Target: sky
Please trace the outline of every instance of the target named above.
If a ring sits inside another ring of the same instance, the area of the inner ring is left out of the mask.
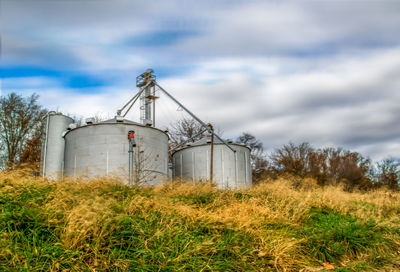
[[[243,132],[251,133],[263,142],[266,151],[270,152],[290,142],[309,142],[315,147],[341,147],[358,152],[376,161],[390,156],[400,158],[400,1],[350,1],[316,1],[188,0],[151,1],[53,0],[0,0],[0,26],[1,41],[0,62],[1,96],[14,92],[26,96],[36,93],[40,95],[39,102],[46,108],[79,117],[103,116],[110,117],[137,92],[136,77],[150,67],[155,71],[158,83],[204,121],[212,123],[222,131],[224,137],[234,139]],[[185,114],[161,93],[156,108],[156,126],[164,128]],[[127,117],[135,121],[139,118],[139,104]]]

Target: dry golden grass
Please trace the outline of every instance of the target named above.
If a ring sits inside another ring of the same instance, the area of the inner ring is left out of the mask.
[[[367,220],[376,220],[380,225],[395,228],[400,228],[400,194],[383,189],[366,193],[358,192],[347,193],[340,187],[331,186],[323,188],[311,185],[316,183],[309,179],[305,181],[305,188],[294,189],[293,181],[287,179],[267,180],[251,189],[236,191],[228,191],[220,192],[217,198],[209,205],[190,205],[183,201],[178,205],[169,197],[201,195],[216,193],[217,190],[208,184],[193,186],[189,183],[183,184],[166,184],[153,188],[158,198],[156,206],[166,213],[178,213],[189,221],[201,220],[210,224],[222,224],[231,228],[242,230],[252,234],[257,240],[255,251],[260,258],[267,256],[271,258],[270,264],[275,268],[282,271],[291,270],[309,264],[310,260],[304,257],[301,246],[302,240],[287,236],[275,230],[265,230],[265,225],[274,225],[295,226],[306,218],[311,208],[332,209],[348,215]],[[238,193],[254,197],[247,199],[238,199],[233,196]],[[396,245],[400,246],[400,242],[397,237],[389,237]]]
[[[1,259],[11,258],[7,265],[0,268],[12,270],[23,266],[39,271],[38,267],[53,271],[70,270],[96,271],[113,270],[138,270],[149,271],[157,268],[165,271],[184,270],[212,271],[216,270],[291,271],[320,271],[335,267],[345,267],[351,271],[396,271],[400,262],[398,248],[400,244],[400,217],[400,194],[383,189],[371,192],[345,192],[339,187],[318,187],[313,179],[302,180],[289,177],[266,181],[250,189],[220,191],[208,183],[194,185],[172,181],[158,186],[145,188],[128,188],[115,178],[101,178],[86,180],[49,181],[34,177],[23,171],[4,172],[0,173],[0,190],[4,214],[8,211],[5,205],[7,199],[21,199],[18,205],[37,210],[54,233],[54,243],[62,253],[48,259],[44,264],[28,261],[31,249],[17,250],[12,247],[19,243],[9,237],[24,232],[16,226],[14,230],[3,221],[0,238],[2,248],[0,252]],[[374,230],[381,231],[382,235],[372,246],[362,241],[359,249],[348,250],[332,261],[324,260],[310,253],[313,249],[305,230],[314,223],[313,211],[330,211],[341,220],[352,217],[359,222],[375,221]],[[236,269],[224,263],[222,256],[228,256]],[[378,263],[377,256],[384,256],[384,260]],[[22,196],[32,194],[25,200]]]

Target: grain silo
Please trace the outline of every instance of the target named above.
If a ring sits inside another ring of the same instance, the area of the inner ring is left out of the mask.
[[[156,82],[153,70],[149,69],[136,78],[136,85],[140,90],[118,111],[114,119],[96,123],[93,118],[88,118],[85,125],[74,124],[71,118],[58,113],[51,112],[48,116],[45,143],[43,149],[42,172],[44,176],[51,178],[59,178],[64,176],[75,177],[91,177],[109,175],[116,175],[121,177],[129,184],[157,184],[167,179],[172,168],[173,176],[194,180],[211,179],[221,188],[234,188],[251,186],[250,149],[245,146],[225,141],[214,132],[210,124],[206,124],[179,102]],[[155,112],[156,90],[162,92],[177,104],[204,128],[198,136],[202,136],[205,132],[211,135],[193,143],[188,143],[180,149],[168,150],[168,133],[155,127]],[[137,100],[140,100],[141,124],[124,119]]]
[[[128,136],[130,132],[134,133],[135,145],[132,151],[133,162],[132,163],[132,182],[140,184],[155,184],[167,178],[168,168],[168,137],[166,133],[156,128],[137,123],[124,119],[114,118],[103,122],[95,123],[89,121],[86,125],[74,128],[67,132],[65,136],[65,175],[72,177],[82,176],[89,177],[111,175],[116,175],[128,180],[130,171],[129,158],[130,154],[129,149],[129,141]]]
[[[64,158],[65,144],[63,134],[67,130],[69,125],[73,123],[73,119],[60,113],[52,111],[47,114],[47,115],[43,146],[42,151],[41,167],[42,175],[51,178],[58,178],[62,177],[64,168]]]
[[[212,144],[212,136],[209,135],[197,141],[187,144],[182,148],[175,151],[172,156],[173,162],[173,177],[188,180],[213,180],[219,188],[241,188],[250,187],[252,183],[251,167],[250,162],[250,149],[246,146],[228,141],[229,145],[234,149],[233,153],[224,143],[217,139]]]

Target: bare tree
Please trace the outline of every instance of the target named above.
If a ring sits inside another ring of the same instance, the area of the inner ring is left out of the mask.
[[[363,157],[360,153],[354,152],[340,148],[326,148],[317,152],[324,154],[325,162],[325,171],[330,183],[336,184],[341,182],[346,184],[349,189],[357,187],[362,188],[370,187],[371,183],[371,178],[369,174],[372,166],[370,160]]]
[[[103,122],[109,119],[112,119],[108,116],[105,116],[103,115],[99,112],[98,112],[92,117],[94,118],[94,122],[97,123]]]
[[[0,141],[4,148],[4,156],[7,166],[10,167],[13,165],[24,162],[40,162],[40,157],[41,139],[44,123],[43,119],[46,114],[46,110],[41,107],[37,102],[39,96],[37,94],[33,94],[25,99],[16,93],[12,93],[5,97],[0,98]]]
[[[197,135],[203,131],[204,129],[202,125],[192,118],[184,118],[179,120],[175,123],[174,124],[170,124],[169,132],[171,139],[170,138],[172,146],[176,146],[181,143],[190,139],[197,140],[192,138]]]
[[[297,145],[290,143],[278,149],[270,156],[274,167],[277,172],[281,172],[288,173],[302,177],[311,177],[316,179],[320,185],[334,184],[343,183],[348,191],[354,188],[359,188],[366,189],[371,187],[373,183],[370,174],[372,166],[370,160],[365,158],[361,154],[338,148],[314,149],[309,143],[302,143]]]
[[[135,146],[133,154],[133,180],[131,185],[135,187],[148,184],[151,184],[155,177],[161,173],[154,170],[157,162],[161,157],[157,154],[153,154],[147,150],[143,149],[139,146]]]
[[[309,159],[311,155],[314,150],[309,143],[303,143],[299,145],[296,145],[291,142],[289,144],[285,145],[281,148],[274,150],[276,151],[270,155],[271,159],[277,169],[292,174],[297,175],[301,177],[305,177],[309,171]]]
[[[7,159],[5,149],[4,143],[1,140],[0,142],[0,170],[5,168],[7,164]]]
[[[377,181],[393,190],[399,190],[400,188],[400,161],[393,158],[387,158],[377,163]]]

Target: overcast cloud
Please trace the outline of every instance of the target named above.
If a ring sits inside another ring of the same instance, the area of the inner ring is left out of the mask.
[[[389,156],[400,157],[400,1],[182,1],[102,1],[98,0],[76,1],[72,0],[44,1],[0,0],[1,40],[1,59],[0,70],[2,96],[14,91],[24,95],[35,92],[40,95],[40,102],[46,107],[74,115],[87,117],[98,114],[111,117],[135,92],[135,77],[148,68],[153,68],[160,84],[204,120],[221,128],[226,138],[234,138],[244,131],[252,133],[261,140],[269,151],[291,141],[298,143],[306,141],[317,147],[339,146],[357,151],[376,160]],[[158,100],[158,125],[163,128],[183,114],[166,97]],[[135,120],[138,116],[137,111],[128,117]]]

